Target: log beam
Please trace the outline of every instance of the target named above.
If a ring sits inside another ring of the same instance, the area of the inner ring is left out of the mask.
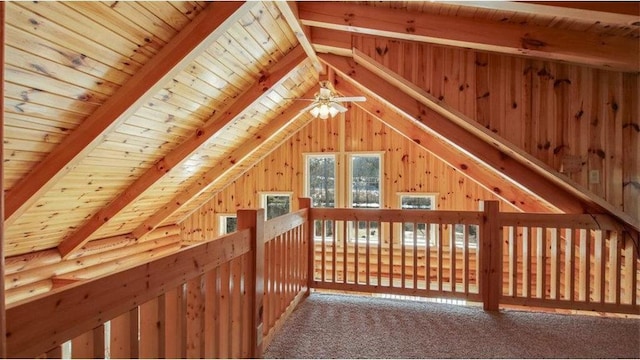
[[[69,135],[42,161],[27,175],[17,182],[6,194],[5,226],[9,225],[32,205],[60,179],[71,170],[87,154],[100,144],[103,139],[102,135],[109,132],[135,112],[146,99],[154,94],[198,55],[220,37],[232,25],[236,23],[252,4],[232,2],[218,2],[211,4],[205,9],[151,59],[112,96]]]
[[[438,14],[432,14],[375,7],[353,3],[300,2],[299,7],[300,20],[304,25],[405,40],[416,41],[488,51],[562,61],[624,71],[636,72],[640,63],[640,45],[636,39],[619,36],[602,37],[596,34],[531,25],[503,23]]]

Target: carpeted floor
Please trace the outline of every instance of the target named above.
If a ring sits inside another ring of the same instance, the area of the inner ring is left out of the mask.
[[[640,358],[640,319],[631,319],[527,312],[523,311],[502,311],[498,313],[487,313],[478,307],[364,297],[359,296],[313,293],[293,313],[264,354],[264,358],[636,358]]]

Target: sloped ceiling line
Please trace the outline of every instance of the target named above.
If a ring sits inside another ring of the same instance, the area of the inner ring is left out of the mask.
[[[509,145],[503,143],[497,138],[487,142],[421,102],[425,99],[413,98],[417,95],[406,89],[410,86],[398,87],[384,84],[394,83],[393,79],[379,76],[371,71],[393,73],[389,70],[370,59],[366,59],[356,51],[358,59],[364,63],[369,62],[368,66],[362,66],[353,59],[336,55],[320,54],[321,60],[330,66],[343,76],[349,78],[360,86],[374,93],[426,127],[427,131],[433,131],[434,135],[443,140],[449,142],[458,149],[481,162],[498,174],[502,174],[514,185],[523,187],[536,194],[564,211],[572,213],[593,212],[604,212],[608,213],[637,231],[638,225],[631,217],[614,209],[603,200],[604,204],[591,201],[582,197],[587,196],[592,199],[595,195],[580,195],[570,191],[556,181],[550,181],[547,174],[542,174],[530,167],[531,163],[522,163],[510,157],[498,148],[510,149]]]
[[[347,77],[339,76],[335,84],[336,90],[344,96],[356,96],[365,94],[367,98],[366,102],[354,104],[395,130],[441,160],[448,165],[456,169],[477,184],[504,201],[511,203],[516,208],[525,212],[549,212],[556,213],[561,212],[558,208],[536,195],[525,189],[514,184],[475,158],[465,155],[440,138],[418,121],[404,112],[399,111],[372,92],[368,89],[361,86]]]
[[[276,84],[307,58],[300,45],[288,53],[285,57],[275,64],[251,87],[240,96],[224,111],[217,114],[207,122],[205,127],[196,129],[192,135],[139,177],[111,203],[96,213],[79,229],[60,243],[58,249],[64,258],[68,258],[74,251],[79,249],[89,240],[91,235],[96,232],[117,214],[171,170],[185,160],[203,144],[215,136],[226,126],[243,113],[245,109],[264,94],[266,89],[271,88],[272,84]]]
[[[170,202],[164,205],[148,218],[132,232],[135,237],[138,238],[158,227],[164,220],[168,218],[177,211],[184,205],[211,185],[217,176],[217,167],[214,167],[173,198]],[[287,62],[287,66],[283,67],[282,61],[277,64],[281,69],[277,76],[273,74],[259,83],[253,86],[251,90],[241,96],[239,101],[235,101],[239,106],[234,106],[237,112],[236,116],[229,115],[229,121],[232,121],[246,109],[251,107],[251,104],[258,100],[272,88],[277,86],[288,79],[289,75],[295,71],[297,67],[307,60],[307,57],[299,45],[296,52],[297,56],[292,60]],[[267,139],[270,136],[262,136]],[[246,147],[241,147],[237,149],[243,149]]]
[[[564,61],[623,71],[637,72],[640,61],[640,45],[637,39],[619,36],[611,36],[605,37],[590,33],[522,24],[515,24],[492,22],[453,16],[431,14],[375,7],[352,3],[299,2],[299,17],[303,25],[363,34],[460,47]]]
[[[5,227],[9,225],[35,203],[40,196],[48,191],[57,181],[74,168],[81,159],[99,145],[105,134],[132,115],[149,97],[154,95],[160,87],[172,78],[197,56],[202,50],[207,48],[243,16],[251,5],[250,3],[228,2],[220,2],[209,6],[204,10],[151,59],[114,94],[69,135],[42,161],[26,176],[21,179],[6,195]]]
[[[259,135],[257,134],[227,157],[224,162],[220,163],[217,167],[211,169],[207,174],[203,176],[209,179],[213,179],[206,187],[199,192],[202,193],[208,189],[220,185],[220,179],[225,177],[225,175],[234,169],[241,166],[246,170],[240,172],[231,179],[227,180],[227,184],[233,182],[258,163],[276,149],[298,130],[302,128],[315,118],[306,114],[306,118],[301,122],[297,122],[300,117],[305,115],[308,103],[299,102],[295,102],[263,128]],[[245,163],[254,153],[258,151],[275,137],[284,132],[286,132],[297,123],[297,128],[294,128],[290,135],[284,138],[277,144],[261,156],[256,158],[250,163]],[[203,204],[212,199],[219,191],[213,191],[204,198],[198,200]],[[318,90],[314,88],[302,96],[304,98],[312,98]],[[178,223],[183,221],[199,208],[194,209],[194,210],[184,214]]]
[[[506,156],[499,162],[490,163],[498,170],[502,170],[506,175],[511,177],[524,186],[541,195],[552,203],[564,201],[568,204],[572,202],[579,202],[584,210],[589,213],[600,212],[606,212],[640,232],[640,223],[629,215],[613,206],[608,202],[566,176],[561,174],[543,162],[508,141],[497,134],[490,131],[476,122],[428,93],[358,50],[354,48],[353,52],[354,60],[361,65],[425,106],[432,112],[440,115],[448,122],[453,123],[472,134],[478,139]],[[532,173],[534,182],[530,176],[521,177],[525,173]],[[575,212],[569,208],[565,208],[566,212]],[[542,180],[550,184],[547,186],[542,184]],[[435,125],[443,122],[431,122]],[[448,136],[449,140],[457,138]],[[523,167],[527,170],[517,170]]]

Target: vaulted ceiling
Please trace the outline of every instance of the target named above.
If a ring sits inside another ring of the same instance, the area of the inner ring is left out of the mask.
[[[178,223],[312,119],[297,98],[314,96],[320,78],[330,80],[336,91],[346,96],[367,95],[363,109],[416,142],[427,143],[434,154],[525,211],[605,212],[638,231],[639,221],[558,172],[361,52],[357,45],[360,36],[437,44],[579,64],[625,72],[640,72],[639,3],[429,2],[10,2],[4,3],[4,136],[5,256],[17,255],[55,247],[67,257],[91,240],[127,233],[139,238],[159,226]]]

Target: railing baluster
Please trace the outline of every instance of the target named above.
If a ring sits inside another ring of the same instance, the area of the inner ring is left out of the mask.
[[[455,293],[457,290],[456,285],[457,281],[456,266],[456,252],[457,250],[456,239],[457,241],[455,228],[458,224],[451,224],[450,243],[450,278],[451,292]]]
[[[469,295],[469,277],[470,279],[469,272],[469,246],[470,228],[470,224],[465,224],[465,230],[463,240],[463,250],[462,248],[463,256],[463,270],[462,275],[463,287],[463,291],[465,295]]]
[[[426,233],[425,256],[425,275],[426,283],[425,287],[429,292],[431,289],[431,240],[437,241],[431,238],[431,234],[432,224],[430,223],[426,223],[426,227],[427,231]]]
[[[320,281],[324,282],[325,280],[326,282],[326,273],[325,275],[326,270],[325,266],[326,260],[326,255],[325,257],[326,251],[326,220],[324,219],[322,220],[321,221],[321,258],[320,262],[321,268]]]
[[[382,276],[381,277],[382,270],[382,252],[383,234],[381,230],[382,230],[383,227],[381,222],[380,225],[380,229],[379,227],[380,232],[378,237],[377,248],[377,286],[381,288],[381,284]],[[391,228],[391,224],[388,224],[389,228],[391,232],[393,231]]]
[[[418,261],[417,263],[418,257],[417,237],[418,231],[418,224],[414,222],[413,243],[412,251],[413,257],[412,255],[413,265],[412,275],[413,284],[412,288],[414,289],[418,289]]]
[[[348,265],[347,267],[348,261],[347,263],[348,257],[348,252],[347,233],[347,229],[349,225],[348,221],[344,221],[343,224],[343,235],[342,239],[343,247],[343,283],[346,284],[348,283]]]
[[[547,233],[548,229],[540,227],[541,228],[537,228],[538,248],[538,266],[537,270],[538,280],[538,297],[542,299],[547,298]]]
[[[439,292],[442,292],[443,288],[443,245],[443,224],[439,224],[438,228],[437,247],[437,257],[438,265],[437,270],[438,288],[437,288]]]
[[[406,223],[402,222],[402,230],[400,239],[401,241],[401,278],[400,285],[403,290],[406,286],[406,235],[404,229]],[[415,226],[415,222],[413,225]],[[414,231],[415,233],[415,229],[414,227]]]
[[[389,287],[392,288],[394,287],[394,237],[395,231],[393,231],[393,224],[395,223],[391,222],[392,228],[390,232],[389,249]],[[402,227],[402,223],[400,223],[401,228]]]
[[[366,225],[366,260],[365,258],[366,264],[365,268],[366,274],[365,273],[366,278],[366,285],[370,285],[370,222],[367,222]]]
[[[333,283],[337,283],[337,263],[336,259],[337,255],[337,221],[333,220],[331,220],[332,230],[332,281]]]
[[[579,229],[575,231],[577,231],[579,239],[579,273],[578,300],[583,301],[588,303],[590,300],[590,254],[587,239],[587,231],[584,229]]]

